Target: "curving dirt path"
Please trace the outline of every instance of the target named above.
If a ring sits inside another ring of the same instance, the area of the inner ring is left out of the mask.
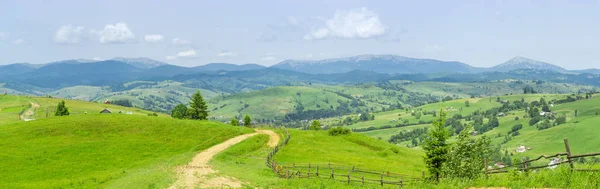
[[[268,147],[274,147],[279,143],[280,137],[278,134],[270,130],[256,130],[256,132],[254,133],[237,136],[203,151],[195,156],[192,161],[187,165],[177,169],[179,176],[174,184],[169,187],[169,189],[188,188],[192,189],[197,187],[204,188],[222,188],[227,187],[238,188],[242,186],[242,182],[234,178],[219,176],[214,176],[210,174],[217,173],[208,164],[213,157],[215,155],[235,144],[236,144],[250,137],[260,134],[266,134],[270,136]]]
[[[33,119],[33,116],[35,116],[35,110],[41,106],[37,103],[31,102],[30,101],[31,107],[26,110],[27,111],[23,112],[24,113],[20,115],[20,119],[23,120],[29,119]]]

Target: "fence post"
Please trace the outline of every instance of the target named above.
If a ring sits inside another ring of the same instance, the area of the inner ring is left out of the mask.
[[[399,188],[402,188],[403,184],[403,182],[401,178],[400,177],[399,184]]]
[[[311,166],[309,166],[307,174],[307,177],[310,178],[310,169],[311,171],[310,167]]]
[[[484,158],[484,173],[487,180],[488,178],[488,169],[487,160],[488,159]]]
[[[289,179],[290,177],[289,172],[290,171],[286,169],[286,179]]]
[[[294,169],[296,167],[294,162],[293,165]]]
[[[352,169],[353,172],[355,170],[355,166],[353,166]]]
[[[574,169],[573,160],[572,162],[571,155],[570,147],[569,145],[567,137],[566,139],[565,137],[564,142],[567,154],[567,158],[569,162],[571,169],[572,170]]]
[[[426,172],[422,171],[422,178],[424,181],[425,177],[425,173]]]
[[[382,187],[384,185],[383,180],[384,175],[382,173],[380,176],[380,183]]]
[[[527,163],[525,157],[522,157],[524,171],[527,171]]]
[[[348,174],[347,179],[348,177],[348,184],[350,184],[350,175],[351,171],[349,171]]]
[[[316,175],[318,178],[319,174],[319,167],[317,164],[316,169]]]
[[[335,180],[334,179],[334,169],[332,169],[331,175],[331,179]]]
[[[331,169],[331,163],[329,161],[328,166],[328,168]]]
[[[364,177],[364,173],[362,176],[362,184],[364,187],[365,182]]]

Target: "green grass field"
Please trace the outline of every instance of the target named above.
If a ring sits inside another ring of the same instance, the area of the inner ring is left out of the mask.
[[[422,158],[423,154],[421,151],[395,146],[375,139],[358,134],[353,134],[345,136],[330,136],[324,131],[312,131],[290,130],[291,138],[289,143],[275,156],[275,160],[278,164],[289,165],[293,163],[302,164],[327,164],[349,166],[356,166],[357,168],[387,171],[418,177],[425,168]],[[332,181],[325,179],[281,179],[266,166],[264,157],[271,151],[265,144],[269,139],[267,135],[257,135],[231,147],[218,155],[211,162],[219,172],[218,174],[234,177],[242,181],[247,187],[284,188],[311,188],[318,187],[333,188],[340,187],[344,188],[349,186],[338,181]],[[357,188],[357,185],[350,185]]]
[[[233,127],[213,122],[176,120],[168,118],[133,115],[114,115],[76,115],[64,117],[54,117],[46,119],[27,122],[21,122],[0,126],[0,173],[0,188],[164,188],[174,181],[175,175],[175,167],[189,162],[194,155],[200,151],[237,135],[253,132],[252,130],[242,127]]]

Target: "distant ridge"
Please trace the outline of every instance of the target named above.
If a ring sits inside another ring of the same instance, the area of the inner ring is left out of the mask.
[[[399,73],[403,74],[410,73],[438,73],[442,72],[451,73],[470,73],[482,71],[484,70],[461,62],[453,61],[443,61],[431,59],[421,59],[392,55],[361,55],[352,57],[320,60],[286,60],[271,67],[307,73],[320,74],[345,73],[350,71],[357,70],[371,71],[381,73]]]
[[[524,69],[545,70],[559,72],[566,72],[567,70],[561,67],[548,63],[531,59],[519,56],[517,56],[499,65],[498,65],[491,68],[489,69],[493,71],[506,72],[514,70]]]

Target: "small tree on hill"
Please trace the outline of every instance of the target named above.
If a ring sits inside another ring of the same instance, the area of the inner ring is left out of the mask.
[[[314,120],[311,124],[309,128],[311,130],[321,130],[321,125],[320,121],[316,120]]]
[[[186,118],[187,117],[187,113],[188,109],[184,104],[179,104],[173,109],[171,115],[173,118],[182,119]]]
[[[473,131],[473,127],[467,124],[466,128],[459,133],[456,143],[452,145],[448,154],[448,158],[443,170],[444,176],[452,178],[463,178],[474,179],[481,175],[481,171],[484,167],[484,158],[491,153],[489,146],[491,141],[485,136],[475,139],[470,135]]]
[[[187,112],[188,116],[190,119],[199,120],[207,120],[208,116],[208,109],[206,104],[200,92],[200,90],[199,90],[191,97],[190,107]]]
[[[425,155],[424,160],[429,171],[437,183],[439,180],[440,175],[442,172],[442,168],[447,159],[448,149],[449,147],[446,140],[448,139],[449,133],[444,126],[446,118],[442,108],[440,111],[439,118],[432,123],[433,127],[429,132],[424,142],[423,148],[426,152],[426,157]]]
[[[239,120],[234,117],[234,119],[233,117],[230,123],[232,126],[239,126]]]
[[[465,107],[470,107],[470,103],[467,99],[465,102]]]
[[[247,114],[244,118],[244,126],[249,127],[253,126],[251,124],[252,121],[250,116],[248,115]]]
[[[65,105],[65,101],[62,101],[58,103],[56,111],[55,116],[66,116],[70,115],[70,114],[67,107]]]

